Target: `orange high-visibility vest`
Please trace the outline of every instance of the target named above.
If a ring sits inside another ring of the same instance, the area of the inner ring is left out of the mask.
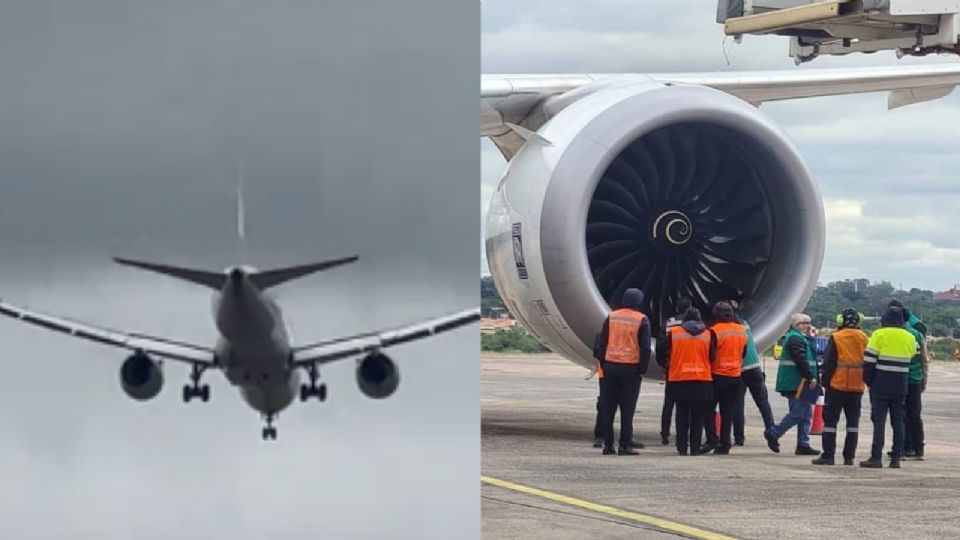
[[[855,328],[844,328],[834,332],[832,336],[837,354],[837,366],[829,383],[832,388],[839,391],[852,392],[865,392],[865,385],[863,379],[863,373],[864,353],[868,343],[868,338],[862,330]]]
[[[668,382],[696,381],[712,381],[711,368],[709,356],[710,346],[710,334],[708,330],[696,335],[689,334],[681,325],[670,329],[671,343],[668,376]]]
[[[630,364],[640,364],[640,346],[638,336],[640,327],[645,317],[643,313],[630,309],[624,308],[613,311],[608,317],[608,331],[605,358],[607,362]]]
[[[712,329],[717,337],[717,346],[716,357],[713,369],[713,374],[729,377],[739,377],[741,374],[743,355],[747,342],[746,326],[734,322],[721,322],[713,325]]]

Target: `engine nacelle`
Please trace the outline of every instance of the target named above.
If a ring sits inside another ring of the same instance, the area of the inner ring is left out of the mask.
[[[120,375],[121,384],[124,391],[131,398],[141,401],[149,400],[158,395],[163,386],[163,376],[159,364],[148,355],[141,352],[137,352],[128,357],[121,366]]]
[[[399,385],[399,371],[394,362],[385,354],[378,352],[374,352],[363,358],[357,368],[356,375],[359,388],[366,396],[376,399],[386,398],[393,394]]]
[[[645,293],[644,309],[658,334],[663,321],[674,314],[678,296],[688,296],[702,312],[716,300],[736,299],[752,326],[757,345],[765,349],[787,328],[790,314],[803,308],[816,283],[824,250],[824,216],[819,192],[795,147],[772,122],[747,102],[709,87],[625,82],[577,90],[586,95],[557,112],[512,158],[492,200],[485,227],[488,262],[500,295],[513,314],[550,349],[590,369],[593,341],[610,306],[616,306],[625,288],[640,287]]]

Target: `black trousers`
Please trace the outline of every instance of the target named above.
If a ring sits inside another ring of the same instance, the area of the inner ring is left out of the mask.
[[[775,423],[765,382],[765,375],[760,369],[754,368],[742,372],[741,379],[743,383],[740,389],[739,402],[734,427],[734,435],[737,441],[743,440],[744,426],[744,404],[746,391],[749,391],[760,413],[766,430]]]
[[[701,435],[704,423],[704,415],[714,407],[712,402],[678,401],[675,404],[676,415],[675,419],[677,432],[676,439],[676,446],[679,452],[694,454],[699,451],[701,444]]]
[[[851,460],[855,458],[858,441],[859,423],[861,412],[862,393],[838,391],[828,387],[826,391],[823,412],[824,426],[822,436],[822,457],[834,459],[839,420],[842,412],[845,418],[846,437],[844,442],[843,455],[844,459]]]
[[[602,401],[603,383],[602,378],[598,378],[599,391],[596,403],[596,418],[593,432],[594,440],[603,440],[603,412]]]
[[[633,439],[633,419],[642,379],[638,364],[619,364],[607,362],[604,366],[604,377],[601,383],[601,388],[603,415],[603,439],[605,448],[612,448],[614,438],[613,421],[619,408],[621,424],[619,435],[619,445],[623,448],[630,448],[630,444]]]
[[[922,400],[921,383],[910,383],[908,386],[908,392],[905,403],[906,430],[904,450],[913,450],[919,452],[923,452],[924,444],[924,429],[921,416],[922,408]]]
[[[729,449],[732,446],[730,437],[733,421],[739,398],[741,384],[731,384],[725,381],[724,383],[714,383],[714,394],[716,402],[719,406],[721,418],[721,427],[718,440],[717,435],[713,428],[715,426],[710,422],[714,419],[710,417],[702,419],[706,424],[706,435],[707,443],[714,443],[719,441],[721,447]],[[713,410],[712,405],[709,409],[708,416]]]
[[[871,452],[871,459],[879,461],[882,457],[882,453],[885,437],[885,426],[888,412],[890,413],[893,430],[893,444],[891,454],[891,459],[899,459],[902,455],[905,432],[904,417],[904,395],[895,396],[883,394],[875,394],[872,390],[870,394],[871,406],[871,418],[874,431]]]
[[[669,437],[675,403],[673,399],[668,396],[665,389],[664,396],[664,400],[661,413],[661,437],[665,439]]]

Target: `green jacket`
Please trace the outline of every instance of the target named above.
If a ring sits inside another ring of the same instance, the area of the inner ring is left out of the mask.
[[[809,339],[797,329],[791,327],[786,334],[783,342],[783,346],[779,360],[776,384],[776,391],[785,394],[793,396],[803,379],[801,373],[789,352],[791,341],[800,339],[804,349],[804,356],[811,373],[815,375],[817,371],[816,357],[813,346]]]
[[[925,341],[923,335],[908,324],[904,328],[912,334],[916,341],[919,348],[918,353],[914,355],[911,359],[909,367],[909,383],[918,384],[922,382],[924,375],[924,370],[922,361],[925,345]]]
[[[760,360],[756,344],[753,338],[752,331],[749,325],[745,320],[743,323],[746,327],[747,339],[746,351],[742,363],[742,370],[755,369],[760,367]]]

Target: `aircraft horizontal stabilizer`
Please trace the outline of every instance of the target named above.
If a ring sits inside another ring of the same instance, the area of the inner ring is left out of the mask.
[[[222,290],[226,277],[223,272],[213,272],[179,267],[113,257],[113,260],[120,264],[150,271],[166,275],[209,287],[218,290]]]
[[[320,262],[257,272],[250,275],[250,280],[261,289],[266,289],[300,277],[346,264],[354,262],[358,260],[358,256],[351,256]]]

